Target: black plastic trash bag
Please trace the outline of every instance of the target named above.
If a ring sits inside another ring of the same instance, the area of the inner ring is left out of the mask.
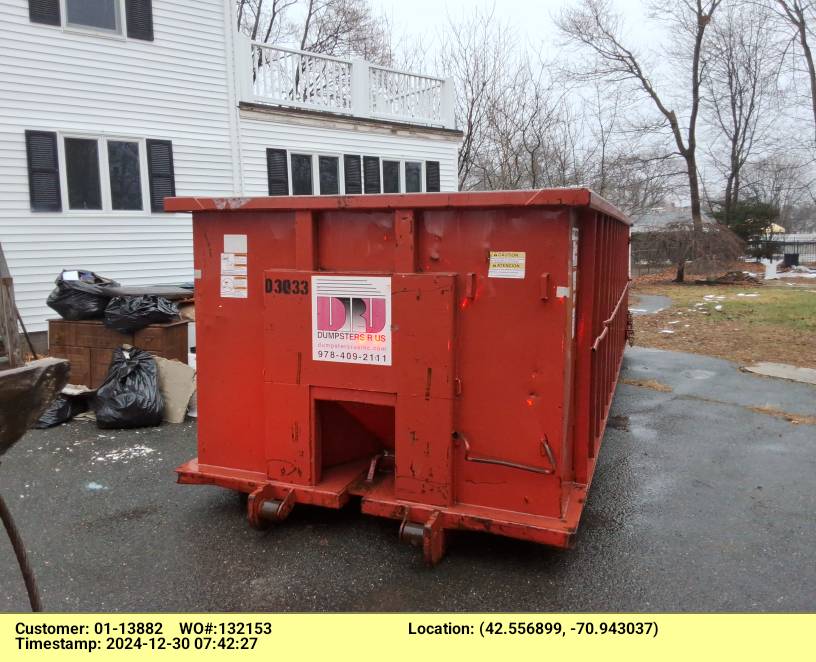
[[[137,348],[121,347],[114,350],[110,367],[106,379],[97,390],[93,405],[98,427],[103,428],[131,428],[161,425],[162,420],[164,404],[159,388],[158,368],[152,354]]]
[[[101,277],[92,272],[81,270],[68,271],[64,270],[57,278],[55,282],[56,286],[47,299],[47,305],[53,309],[63,318],[67,320],[80,320],[101,318],[111,297],[105,289],[112,286],[118,287],[119,283],[109,279]]]
[[[105,310],[104,317],[104,325],[123,333],[131,333],[152,324],[157,324],[171,322],[179,319],[179,312],[176,304],[161,296],[151,295],[143,295],[131,297],[116,297],[110,300]]]
[[[43,429],[52,427],[71,420],[78,414],[86,412],[89,407],[89,401],[90,391],[76,394],[61,393],[56,396],[49,406],[36,422],[33,427],[37,429]]]

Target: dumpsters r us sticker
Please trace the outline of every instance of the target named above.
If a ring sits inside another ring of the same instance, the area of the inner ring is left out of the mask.
[[[312,276],[312,358],[316,361],[322,361],[391,366],[391,281],[389,277],[326,276]]]

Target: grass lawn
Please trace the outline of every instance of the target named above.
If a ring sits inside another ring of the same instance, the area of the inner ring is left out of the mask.
[[[635,316],[635,344],[645,346],[717,356],[745,364],[761,361],[774,361],[805,367],[816,368],[816,282],[810,285],[792,285],[776,281],[758,285],[747,284],[716,286],[654,282],[639,283],[635,280],[630,305],[637,308],[637,294],[656,294],[670,297],[673,305],[658,314]]]

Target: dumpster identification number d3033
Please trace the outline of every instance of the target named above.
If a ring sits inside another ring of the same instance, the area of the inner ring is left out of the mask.
[[[316,361],[324,361],[388,366],[392,364],[391,302],[391,279],[387,277],[341,276],[321,276],[313,275],[311,279],[312,315],[312,358]]]

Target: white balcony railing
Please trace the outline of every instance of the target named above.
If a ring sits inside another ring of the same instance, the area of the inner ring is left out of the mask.
[[[455,128],[453,85],[451,80],[385,68],[360,60],[343,59],[289,48],[258,43],[239,36],[236,42],[239,92],[242,101],[332,112],[356,117],[383,119],[421,125]]]

